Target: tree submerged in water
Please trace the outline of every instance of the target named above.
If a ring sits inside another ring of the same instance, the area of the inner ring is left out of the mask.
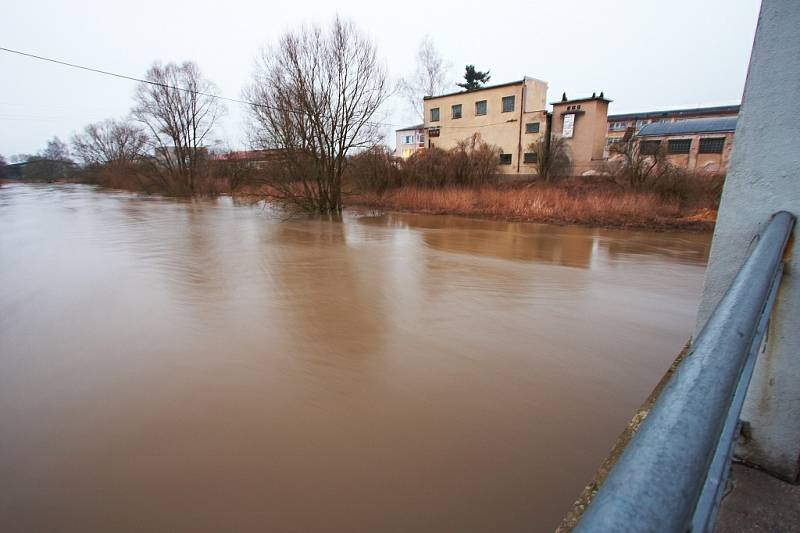
[[[478,89],[491,79],[490,72],[488,70],[484,72],[476,70],[474,65],[470,64],[465,66],[465,72],[464,76],[465,82],[456,84],[468,91]]]
[[[385,67],[378,58],[376,45],[351,22],[336,17],[328,27],[309,26],[284,34],[273,47],[264,49],[257,61],[252,84],[244,91],[251,104],[251,143],[259,148],[276,151],[282,155],[268,174],[266,191],[268,198],[300,211],[331,215],[340,215],[343,205],[343,176],[350,160],[349,155],[375,147],[382,139],[381,124],[373,118],[389,96],[389,82]]]

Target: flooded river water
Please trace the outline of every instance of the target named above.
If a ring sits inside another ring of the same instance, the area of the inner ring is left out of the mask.
[[[282,220],[264,207],[234,206],[230,200],[177,201],[98,191],[86,186],[14,185],[0,187],[0,532],[238,531],[311,532],[471,532],[552,531],[593,473],[636,408],[644,400],[692,332],[711,235],[591,229],[402,214],[345,217],[344,221]]]

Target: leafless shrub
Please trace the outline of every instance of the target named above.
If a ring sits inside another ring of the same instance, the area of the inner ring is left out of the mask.
[[[565,139],[557,136],[552,136],[551,138],[531,143],[528,147],[529,152],[536,154],[536,167],[539,178],[546,182],[550,182],[565,177],[569,175],[572,169],[571,157]]]
[[[342,180],[350,153],[375,146],[382,136],[373,118],[388,96],[386,71],[377,58],[375,45],[351,23],[337,17],[327,29],[315,26],[285,33],[274,47],[264,49],[258,59],[252,83],[245,92],[247,99],[252,102],[251,111],[253,144],[260,148],[282,150],[282,162],[268,175],[270,198],[302,210],[326,214],[339,214],[342,208]]]
[[[498,174],[499,159],[501,152],[500,148],[486,143],[477,132],[471,136],[459,141],[454,149],[450,151],[450,155],[453,160],[454,183],[458,185],[483,185],[497,182]]]
[[[241,158],[237,152],[228,150],[223,153],[221,157],[216,158],[210,163],[211,176],[216,180],[220,180],[225,183],[229,192],[235,195],[242,187],[253,185],[258,174],[257,170],[250,161]]]
[[[438,147],[434,147],[416,151],[409,157],[401,162],[402,178],[404,184],[414,185],[424,187],[444,187],[450,180],[449,152]]]
[[[374,192],[379,195],[384,193],[389,188],[398,186],[400,182],[400,171],[390,149],[384,146],[377,146],[351,157],[350,161],[345,174],[345,181],[353,191],[364,192]]]
[[[609,149],[611,156],[612,173],[624,184],[634,189],[642,189],[652,185],[668,172],[670,166],[667,160],[663,144],[659,145],[652,153],[642,152],[642,146],[640,140],[636,137],[614,143]]]
[[[404,184],[415,185],[426,187],[441,187],[450,185],[469,186],[492,184],[497,183],[500,149],[483,141],[480,135],[476,133],[458,142],[455,147],[449,150],[434,148],[417,151],[402,163],[402,176]]]

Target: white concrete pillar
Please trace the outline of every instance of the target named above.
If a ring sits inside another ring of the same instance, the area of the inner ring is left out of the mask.
[[[800,217],[800,120],[794,106],[800,91],[800,4],[795,0],[763,0],[760,14],[727,178],[724,188],[698,318],[698,329],[703,325],[752,247],[754,236],[763,229],[772,213],[783,209]],[[751,439],[737,448],[737,454],[782,478],[796,482],[800,473],[800,252],[796,247],[800,228],[795,227],[795,237],[788,245],[787,265],[768,331],[764,351],[760,354],[741,418],[749,424]]]

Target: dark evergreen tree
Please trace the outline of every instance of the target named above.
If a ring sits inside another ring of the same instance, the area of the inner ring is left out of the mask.
[[[468,91],[480,88],[484,84],[490,80],[490,71],[486,71],[484,72],[476,70],[474,65],[466,65],[464,77],[466,83],[458,83],[457,85]]]

